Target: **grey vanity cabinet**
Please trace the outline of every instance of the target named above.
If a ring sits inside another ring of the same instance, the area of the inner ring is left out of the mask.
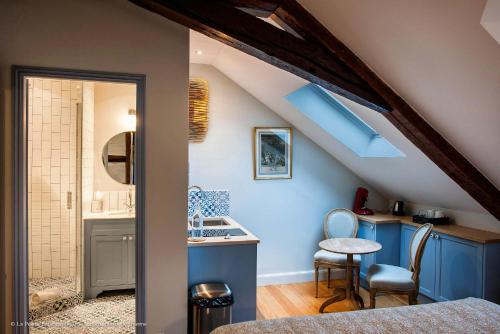
[[[135,287],[135,219],[101,219],[85,220],[85,247],[84,251],[85,265],[85,294],[86,298],[94,298],[101,292],[106,291],[124,289],[130,289]]]

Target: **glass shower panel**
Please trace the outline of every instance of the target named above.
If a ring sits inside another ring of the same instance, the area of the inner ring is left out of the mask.
[[[83,81],[64,80],[48,78],[28,78],[27,82],[28,136],[28,234],[30,313],[30,320],[53,312],[55,303],[71,306],[82,301],[80,277],[81,269],[80,253],[81,205],[81,166],[82,118],[84,91]]]

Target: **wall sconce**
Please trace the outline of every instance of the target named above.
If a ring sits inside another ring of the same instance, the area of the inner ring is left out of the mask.
[[[208,83],[206,80],[199,78],[190,78],[189,85],[189,140],[192,142],[203,142],[207,133],[208,129]]]
[[[128,112],[126,123],[127,129],[130,131],[136,131],[136,110],[134,109],[129,109]]]

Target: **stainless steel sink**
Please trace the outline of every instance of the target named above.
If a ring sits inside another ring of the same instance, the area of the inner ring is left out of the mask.
[[[221,219],[206,219],[203,221],[203,225],[208,227],[219,226],[227,226],[231,224],[226,221],[227,220]]]
[[[203,232],[203,237],[225,237],[229,239],[230,237],[235,236],[244,236],[248,234],[241,229],[239,228],[225,228],[223,229],[204,229]],[[191,236],[191,231],[188,231],[188,237]]]

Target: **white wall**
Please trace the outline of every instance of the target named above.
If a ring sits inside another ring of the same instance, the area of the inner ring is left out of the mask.
[[[188,136],[187,111],[188,63],[188,30],[161,17],[146,11],[129,2],[118,0],[100,1],[96,0],[74,1],[54,0],[47,2],[20,0],[19,1],[0,1],[0,95],[2,99],[0,114],[3,120],[7,122],[3,129],[2,166],[3,175],[2,206],[5,205],[2,220],[6,223],[3,244],[7,247],[0,252],[2,261],[2,290],[0,297],[8,312],[6,326],[0,332],[9,333],[13,330],[10,326],[12,302],[11,237],[12,225],[12,142],[8,134],[12,133],[10,116],[12,111],[11,68],[12,64],[113,72],[146,74],[145,160],[146,234],[145,238],[146,256],[145,272],[146,280],[146,312],[148,333],[186,333],[187,317],[187,257],[186,236]]]
[[[137,96],[136,95],[136,85],[132,84],[101,82],[95,83],[95,112],[94,135],[94,149],[93,154],[95,159],[94,167],[93,189],[94,193],[98,191],[102,194],[102,206],[104,211],[127,210],[126,205],[128,201],[128,192],[131,191],[132,195],[132,201],[134,204],[135,192],[135,185],[129,185],[123,184],[113,179],[106,170],[102,161],[102,150],[109,140],[116,135],[128,131],[135,131],[136,127],[135,123],[131,121],[131,117],[128,113],[130,109],[136,109]]]
[[[136,131],[128,121],[128,113],[129,109],[136,109],[136,86],[131,84],[127,84],[107,83],[101,82],[95,84],[95,95],[94,150],[95,161],[94,170],[94,191],[122,191],[134,188],[134,186],[126,185],[119,183],[109,176],[102,162],[102,151],[109,139],[118,134],[127,131]]]
[[[312,257],[322,236],[322,218],[329,209],[341,207],[351,208],[357,186],[364,186],[370,188],[369,206],[382,210],[387,208],[388,202],[329,154],[298,131],[294,131],[293,144],[293,178],[289,180],[254,180],[252,169],[252,132],[254,126],[290,126],[288,123],[212,66],[208,65],[190,64],[190,76],[199,76],[209,81],[209,124],[207,137],[202,144],[189,143],[189,184],[199,184],[205,189],[228,189],[230,193],[231,215],[261,239],[258,249],[258,272],[261,282],[275,282],[311,279]]]

